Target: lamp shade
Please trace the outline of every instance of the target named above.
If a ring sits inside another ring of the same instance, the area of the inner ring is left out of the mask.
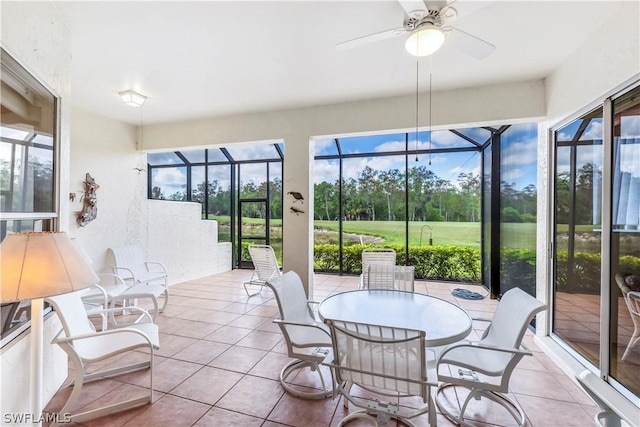
[[[2,303],[36,299],[75,291],[98,283],[99,279],[76,246],[64,232],[29,232],[8,235],[0,246],[0,298]]]
[[[128,105],[134,107],[139,107],[143,105],[147,97],[132,90],[128,90],[119,93],[120,96],[123,102]]]
[[[420,57],[429,55],[434,53],[443,45],[445,38],[444,32],[438,27],[431,24],[424,24],[408,38],[405,44],[405,48],[411,55]]]

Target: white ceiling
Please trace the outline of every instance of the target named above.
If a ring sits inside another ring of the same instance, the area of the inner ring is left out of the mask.
[[[324,1],[103,1],[60,1],[55,3],[69,26],[73,39],[71,99],[73,105],[114,119],[135,124],[140,123],[140,112],[120,102],[118,91],[133,89],[149,97],[142,110],[145,124],[341,102],[415,93],[415,59],[404,52],[404,37],[381,41],[347,51],[338,51],[334,47],[337,43],[364,35],[401,26],[405,13],[397,1]],[[459,1],[454,4],[459,16],[451,25],[492,43],[497,49],[482,62],[465,54],[447,40],[443,48],[432,56],[433,90],[440,90],[542,78],[546,76],[581,46],[620,3],[609,1]],[[427,88],[429,60],[422,60],[420,68],[421,88]]]

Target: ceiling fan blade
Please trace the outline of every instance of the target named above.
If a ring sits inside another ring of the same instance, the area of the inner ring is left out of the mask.
[[[336,44],[336,49],[341,50],[345,50],[357,47],[378,41],[392,38],[400,36],[406,34],[407,30],[403,27],[393,29],[384,31],[360,37],[350,40]]]
[[[465,53],[479,60],[483,59],[490,55],[495,49],[494,45],[473,35],[454,27],[446,27],[445,30],[452,30],[446,32],[448,33],[446,43],[454,46]]]

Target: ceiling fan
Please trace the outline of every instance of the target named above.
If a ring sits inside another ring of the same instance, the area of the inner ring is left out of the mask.
[[[409,34],[404,47],[414,56],[427,56],[438,50],[447,38],[451,39],[451,43],[464,52],[477,59],[483,59],[494,51],[495,46],[488,42],[448,24],[458,16],[457,10],[445,1],[429,1],[427,5],[421,0],[397,0],[405,11],[406,16],[402,26],[342,42],[336,45],[336,49],[345,50],[382,40],[403,36]]]

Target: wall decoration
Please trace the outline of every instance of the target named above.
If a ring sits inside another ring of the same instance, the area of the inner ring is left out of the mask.
[[[287,193],[287,194],[291,195],[294,199],[293,203],[298,202],[304,203],[304,199],[301,193],[299,192],[292,191]]]
[[[304,213],[304,211],[303,211],[292,206],[293,207],[290,207],[291,212],[296,214],[297,215],[302,214],[300,213]]]
[[[94,178],[87,172],[84,183],[85,185],[85,192],[81,199],[83,203],[82,211],[78,212],[77,221],[79,226],[83,227],[97,217],[97,197],[96,192],[100,186],[96,183]]]

